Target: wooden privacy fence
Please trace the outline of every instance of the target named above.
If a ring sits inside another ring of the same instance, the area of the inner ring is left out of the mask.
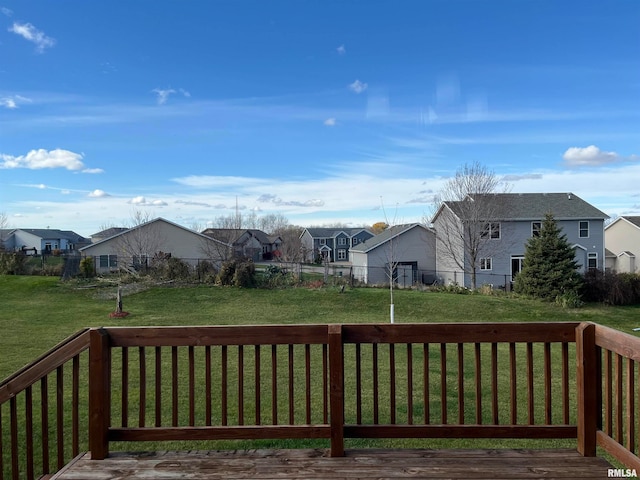
[[[346,438],[574,438],[582,455],[594,456],[599,445],[628,466],[637,469],[640,427],[640,338],[590,323],[454,323],[450,324],[392,324],[175,327],[124,327],[83,330],[0,384],[0,479],[37,478],[55,471],[88,446],[94,459],[104,458],[116,442],[189,441],[278,439],[325,439],[333,457],[343,455]],[[49,376],[55,376],[55,388],[49,388]]]

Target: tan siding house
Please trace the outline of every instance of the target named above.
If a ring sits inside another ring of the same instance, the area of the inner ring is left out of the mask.
[[[640,254],[640,216],[621,216],[605,227],[605,247],[611,253],[607,257],[607,268],[621,273],[626,272],[634,273],[638,271],[637,259]]]

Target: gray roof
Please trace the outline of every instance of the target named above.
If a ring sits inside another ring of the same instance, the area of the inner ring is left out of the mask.
[[[207,228],[201,233],[209,237],[228,242],[235,243],[247,232],[258,240],[262,245],[274,243],[275,239],[280,237],[270,237],[263,231],[256,229],[235,229],[213,228]]]
[[[517,193],[487,194],[493,203],[491,207],[493,220],[542,220],[547,213],[552,213],[556,220],[581,219],[606,219],[610,217],[606,214],[574,194],[567,191],[567,193]],[[461,210],[456,207],[462,202],[444,202],[455,212]],[[472,195],[469,197],[478,199],[486,195]]]
[[[127,230],[129,229],[125,227],[111,227],[96,233],[92,234],[91,237],[102,238],[108,238],[112,236],[114,236]]]
[[[411,224],[396,225],[389,227],[379,234],[355,246],[351,247],[350,251],[365,253],[408,231],[416,227],[428,228],[423,225],[418,223],[413,223]]]
[[[88,243],[89,241],[85,238],[78,234],[72,231],[65,230],[51,229],[31,229],[20,228],[16,229],[12,229],[11,232],[14,232],[18,230],[23,231],[36,236],[42,239],[65,239],[74,243],[81,243],[83,242]]]
[[[366,227],[354,228],[338,228],[316,227],[310,227],[305,230],[314,238],[330,238],[334,237],[340,233],[343,232],[351,237],[363,231],[369,231]]]

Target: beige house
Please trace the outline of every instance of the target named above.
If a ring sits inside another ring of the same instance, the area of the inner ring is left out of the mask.
[[[638,271],[638,266],[635,259],[640,255],[640,216],[621,216],[605,227],[605,245],[607,252],[607,259],[606,268],[620,273],[627,272],[633,273]]]
[[[119,232],[112,236],[105,238],[79,250],[84,257],[93,257],[97,273],[104,273],[121,269],[128,270],[150,265],[154,258],[177,257],[189,264],[196,265],[202,260],[208,260],[217,263],[228,256],[231,245],[212,238],[162,218],[157,218],[150,221]]]

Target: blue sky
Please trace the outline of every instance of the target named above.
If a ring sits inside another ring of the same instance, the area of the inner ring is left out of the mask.
[[[453,0],[183,1],[0,1],[0,207],[11,227],[70,229],[87,236],[104,226],[129,224],[133,213],[140,210],[184,225],[205,227],[215,218],[235,212],[280,213],[303,227],[338,222],[361,226],[386,219],[406,222],[419,221],[432,211],[433,194],[464,163],[480,162],[510,183],[512,192],[573,192],[610,215],[640,214],[640,5],[638,1]]]

